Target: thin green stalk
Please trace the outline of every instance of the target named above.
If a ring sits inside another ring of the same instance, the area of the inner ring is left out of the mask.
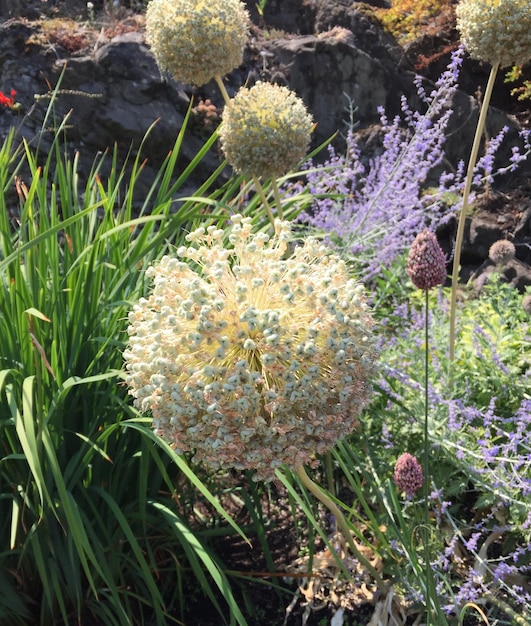
[[[380,591],[386,592],[387,588],[383,580],[377,570],[359,550],[353,540],[352,535],[343,514],[338,507],[328,495],[323,491],[321,487],[310,478],[302,466],[298,466],[295,470],[299,478],[306,488],[321,502],[326,506],[335,517],[338,525],[352,553],[373,577]]]
[[[271,183],[277,209],[278,218],[282,220],[283,219],[283,215],[282,204],[278,187],[276,179],[272,178],[274,179],[271,179]]]
[[[267,215],[274,229],[275,227],[275,220],[263,188],[257,176],[253,176],[253,181],[255,185],[264,207]]]
[[[325,470],[326,480],[328,486],[328,490],[331,494],[335,495],[335,489],[333,471],[332,455],[329,450],[324,457]]]
[[[459,281],[459,277],[461,250],[464,234],[465,223],[468,210],[468,202],[473,176],[474,168],[476,164],[480,145],[485,126],[486,118],[495,80],[499,66],[499,62],[492,66],[482,104],[469,160],[463,195],[461,211],[460,212],[456,237],[453,264],[451,292],[450,315],[449,346],[450,382],[453,377],[453,364],[455,353],[456,331],[456,315],[457,289]]]
[[[428,502],[429,494],[429,431],[428,426],[429,404],[429,290],[425,289],[425,335],[424,339],[425,347],[425,364],[424,415],[424,439],[423,443],[424,447],[423,451],[424,455],[423,464],[424,468],[424,521],[425,529],[424,536],[425,566],[426,578],[425,582],[426,602],[426,626],[430,626],[431,600],[431,572],[429,520],[429,506]]]
[[[230,100],[230,97],[228,93],[221,77],[216,75],[215,80],[226,104],[229,104]]]

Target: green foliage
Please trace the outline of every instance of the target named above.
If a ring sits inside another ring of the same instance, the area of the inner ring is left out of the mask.
[[[390,8],[379,8],[375,9],[375,13],[382,23],[397,39],[402,44],[409,43],[422,35],[428,23],[444,11],[448,9],[451,3],[447,0],[392,0]]]
[[[504,82],[507,83],[522,83],[511,89],[511,95],[517,97],[518,101],[531,100],[531,80],[522,79],[523,70],[522,66],[513,66],[506,72]]]
[[[185,125],[140,207],[135,206],[135,187],[143,172],[139,159],[119,166],[116,150],[111,156],[110,175],[103,179],[104,158],[95,163],[84,187],[77,176],[77,157],[72,160],[63,154],[57,133],[54,148],[46,158],[25,144],[17,148],[12,132],[0,148],[0,404],[0,622],[4,625],[87,623],[92,620],[111,625],[179,623],[186,608],[185,596],[194,579],[227,624],[246,624],[225,575],[200,532],[192,530],[194,500],[200,494],[214,514],[241,533],[214,496],[185,461],[154,436],[148,419],[139,417],[127,399],[120,375],[130,302],[144,294],[144,268],[161,255],[180,243],[193,222],[222,218],[223,190],[213,190],[206,204],[198,197],[177,201],[178,190],[216,139],[212,137],[185,171],[176,176],[176,165]],[[198,196],[210,190],[222,167],[199,189]]]

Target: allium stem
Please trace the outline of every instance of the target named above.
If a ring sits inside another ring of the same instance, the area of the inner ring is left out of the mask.
[[[379,590],[385,593],[387,588],[383,580],[377,570],[359,550],[354,541],[350,530],[344,516],[338,507],[329,496],[325,493],[321,487],[310,478],[302,466],[298,466],[295,470],[299,478],[306,488],[322,503],[326,506],[335,517],[337,524],[349,546],[352,553],[374,578]]]
[[[425,291],[425,335],[424,339],[425,347],[425,364],[424,415],[424,430],[423,435],[424,455],[423,464],[424,482],[423,486],[424,498],[424,523],[425,527],[424,538],[425,566],[426,578],[425,582],[426,622],[426,626],[430,626],[430,614],[431,600],[430,596],[432,588],[431,581],[432,579],[430,549],[429,540],[430,540],[429,521],[429,430],[428,426],[429,422],[429,292],[427,288]]]
[[[282,204],[278,187],[276,179],[272,178],[271,183],[275,200],[275,201],[277,208],[277,214],[279,219],[283,219],[283,215]]]
[[[459,281],[459,277],[461,250],[464,234],[465,224],[469,206],[468,201],[471,188],[474,170],[485,126],[486,118],[495,80],[499,67],[499,63],[492,65],[482,104],[469,160],[466,179],[463,194],[462,205],[459,217],[455,245],[452,278],[450,312],[449,345],[450,381],[453,377],[453,363],[455,354],[456,332],[456,313],[457,289]]]
[[[215,79],[216,82],[220,91],[225,102],[225,104],[229,104],[230,100],[230,98],[222,79],[221,76],[216,76]]]
[[[262,186],[257,176],[253,176],[252,178],[263,205],[265,209],[267,215],[274,229],[275,227],[275,219],[273,215],[268,201]]]

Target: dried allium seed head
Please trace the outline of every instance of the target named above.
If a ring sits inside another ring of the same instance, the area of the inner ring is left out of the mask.
[[[222,77],[242,63],[244,47],[248,37],[249,17],[241,0],[223,0],[219,2],[210,2],[206,0],[150,0],[146,13],[146,35],[153,54],[160,68],[169,72],[176,80],[200,86],[215,77]]]
[[[228,161],[237,172],[250,176],[259,176],[265,178],[275,178],[288,172],[305,156],[310,140],[313,123],[302,100],[285,87],[267,83],[259,82],[249,89],[243,87],[225,108],[219,133],[222,149]]]
[[[411,246],[407,262],[407,271],[414,285],[420,289],[427,290],[431,288],[444,283],[446,278],[446,259],[443,251],[438,243],[436,236],[429,230],[425,230],[417,235]]]
[[[531,6],[529,0],[460,0],[456,7],[457,27],[461,34],[461,39],[473,58],[488,62],[492,65],[499,62],[502,68],[514,64],[521,65],[531,59]]]
[[[528,294],[523,297],[522,302],[522,306],[524,310],[527,314],[531,316],[531,294]]]
[[[488,256],[494,263],[499,264],[504,264],[512,260],[515,256],[515,246],[511,241],[503,239],[505,240],[499,240],[492,244],[489,250]]]
[[[409,496],[414,496],[417,491],[423,486],[423,473],[421,465],[415,457],[409,453],[405,453],[400,456],[396,462],[393,475],[393,479],[398,488]]]
[[[345,263],[315,239],[309,238],[286,259],[290,225],[278,221],[274,237],[252,233],[250,219],[235,215],[230,237],[231,250],[223,245],[224,232],[213,227],[199,229],[188,236],[190,246],[178,249],[178,259],[167,256],[147,271],[154,284],[152,295],[136,304],[129,315],[129,344],[124,354],[129,389],[139,410],[152,412],[155,431],[179,452],[193,452],[196,459],[213,468],[255,469],[257,478],[272,479],[276,468],[284,464],[296,466],[308,463],[315,465],[317,454],[322,454],[356,427],[359,413],[368,401],[375,358],[372,330],[373,322],[362,287],[350,277]]]

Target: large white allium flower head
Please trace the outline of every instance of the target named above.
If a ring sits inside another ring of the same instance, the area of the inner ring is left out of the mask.
[[[499,63],[501,67],[524,64],[531,59],[531,0],[460,0],[456,7],[457,25],[462,41],[472,57],[476,59],[488,62],[492,65]]]
[[[360,411],[368,401],[375,358],[371,314],[366,303],[364,288],[350,277],[345,263],[312,237],[288,254],[291,231],[288,223],[277,221],[274,236],[252,232],[250,219],[234,216],[229,248],[224,245],[224,232],[214,226],[188,234],[189,246],[179,248],[177,257],[165,256],[147,271],[153,282],[152,294],[136,303],[129,315],[129,344],[124,353],[127,384],[139,410],[152,412],[155,431],[180,453],[193,452],[195,459],[214,469],[229,468],[256,470],[256,479],[273,479],[275,469],[282,465],[316,464],[316,455],[324,453],[356,427]]]
[[[200,86],[214,78],[223,76],[242,64],[244,47],[248,37],[249,17],[244,5],[240,0],[223,0],[219,2],[210,2],[206,0],[150,0],[146,13],[146,35],[153,54],[160,68],[169,72],[176,80]]]
[[[305,155],[309,145],[313,122],[302,100],[293,92],[287,88],[274,84],[257,82],[252,88],[241,88],[236,95],[225,107],[219,133],[222,149],[228,161],[237,172],[249,176],[256,176],[266,178],[275,178],[285,174],[296,166]]]

